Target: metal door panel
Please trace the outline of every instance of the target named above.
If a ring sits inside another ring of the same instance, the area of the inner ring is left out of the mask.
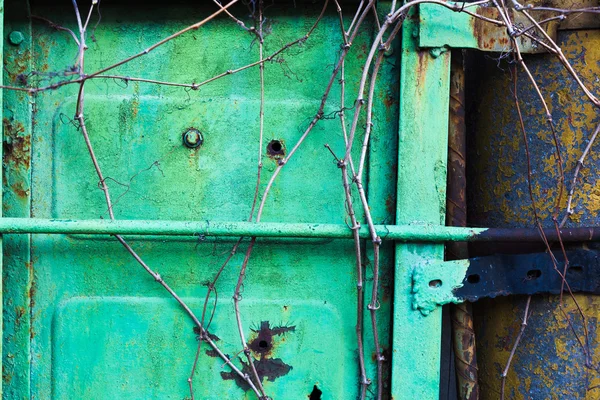
[[[147,275],[116,241],[105,235],[31,235],[30,281],[21,282],[5,272],[5,284],[29,294],[25,312],[30,319],[31,333],[15,342],[15,348],[32,347],[29,358],[15,365],[15,375],[30,375],[31,389],[21,384],[24,380],[5,381],[5,392],[16,398],[184,398],[189,395],[187,380],[197,346],[193,324],[167,293]],[[92,142],[112,192],[116,218],[208,221],[242,221],[248,218],[256,178],[259,96],[257,68],[222,78],[195,91],[120,80],[90,80],[86,86],[86,118]],[[304,398],[316,384],[326,398],[353,398],[356,394],[358,377],[356,356],[356,281],[352,241],[323,239],[259,239],[252,256],[240,303],[246,334],[252,342],[267,326],[272,337],[265,360],[269,372],[264,379],[265,390],[275,398]],[[32,122],[31,175],[20,180],[32,187],[25,194],[32,217],[86,219],[109,218],[81,133],[72,122],[77,91],[74,85],[36,95],[30,100],[35,113],[11,109],[12,121]],[[340,172],[324,144],[342,154],[344,145],[338,118],[339,88],[334,88],[324,118],[279,177],[266,204],[263,221],[327,223],[344,223],[345,209]],[[265,142],[280,140],[289,151],[315,112],[338,54],[339,30],[337,16],[332,8],[309,40],[266,65]],[[117,74],[180,82],[199,82],[222,71],[254,62],[258,52],[252,38],[226,18],[221,18],[119,69]],[[102,19],[86,57],[86,69],[92,71],[126,57],[208,14],[210,6],[193,8],[188,4],[146,7],[136,3],[130,6],[102,5]],[[199,231],[197,239],[133,239],[132,246],[199,315],[209,282],[233,245],[232,239],[204,240]],[[380,79],[373,141],[369,153],[368,195],[376,224],[394,222],[398,113],[396,56],[387,57]],[[231,298],[246,246],[245,241],[217,284],[219,299],[210,331],[219,337],[218,345],[240,365],[240,347]],[[32,23],[33,52],[28,56],[36,71],[60,71],[74,62],[73,39],[38,22]],[[320,4],[270,9],[273,29],[266,42],[266,54],[305,34],[320,11]],[[222,360],[207,355],[204,347],[193,384],[198,397],[215,399],[243,397],[244,390],[231,377]],[[382,297],[379,327],[384,354],[389,354],[391,281],[394,247],[388,243],[382,255]],[[367,34],[356,41],[357,56],[346,61],[347,105],[353,101],[366,48]],[[75,23],[71,9],[36,3],[31,11],[68,27]],[[182,134],[191,127],[203,132],[204,142],[197,150],[182,146]],[[371,333],[366,328],[365,339],[369,376],[375,378]],[[265,155],[261,192],[277,163]],[[7,321],[20,311],[11,306],[4,315]],[[15,328],[8,326],[5,337],[12,337]],[[16,81],[15,74],[5,74],[5,79]],[[14,265],[16,253],[6,256]]]

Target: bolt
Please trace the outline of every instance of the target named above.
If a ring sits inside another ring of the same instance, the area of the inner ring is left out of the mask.
[[[182,137],[184,145],[189,148],[196,148],[202,145],[203,139],[202,133],[198,130],[194,128],[191,128],[184,132]]]
[[[9,41],[11,44],[16,46],[22,43],[24,40],[25,39],[23,34],[19,31],[12,31],[9,35]]]

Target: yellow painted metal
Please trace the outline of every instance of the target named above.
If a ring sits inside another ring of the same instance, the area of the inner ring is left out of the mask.
[[[574,297],[589,320],[584,324],[572,298],[566,293],[562,309],[557,296],[537,296],[532,299],[530,317],[521,343],[516,351],[506,383],[506,399],[600,399],[600,376],[597,368],[600,363],[600,332],[596,327],[600,314],[600,297],[580,294]],[[527,171],[523,140],[511,93],[514,84],[508,70],[499,70],[497,60],[482,60],[475,65],[480,74],[477,88],[471,87],[478,104],[472,112],[473,152],[469,160],[472,179],[470,190],[470,223],[494,227],[533,226],[534,218],[527,186]],[[570,183],[576,163],[600,119],[598,112],[584,97],[583,93],[553,55],[525,57],[551,109],[560,143],[566,178]],[[478,354],[482,400],[498,399],[501,385],[500,377],[520,328],[526,298],[511,297],[477,302],[476,311]],[[518,77],[519,95],[527,132],[533,170],[533,192],[544,226],[552,226],[551,215],[558,192],[558,177],[551,133],[548,128],[542,106],[522,70]],[[600,30],[580,30],[559,32],[559,44],[585,83],[596,93],[600,92]],[[592,151],[584,167],[575,198],[575,212],[570,225],[599,224],[600,198],[600,153]],[[543,247],[535,249],[513,245],[509,247],[495,247],[495,251],[543,251]],[[565,195],[560,204],[562,210],[566,209]],[[541,273],[557,273],[551,269]],[[584,326],[588,328],[587,340]]]

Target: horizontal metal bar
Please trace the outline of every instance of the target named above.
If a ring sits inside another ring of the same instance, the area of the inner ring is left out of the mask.
[[[0,218],[0,234],[106,234],[139,235],[194,236],[234,236],[321,238],[352,238],[352,230],[345,224],[287,223],[270,222],[266,223],[202,221],[118,220],[63,220],[28,218]],[[412,242],[482,241],[491,242],[541,242],[537,229],[522,228],[516,229],[447,227],[428,224],[412,224],[410,225],[375,225],[376,232],[384,240]],[[564,242],[585,241],[600,241],[600,227],[561,229],[561,237]],[[366,239],[371,238],[367,226],[362,226],[359,231],[360,237]],[[548,240],[557,240],[557,232],[551,228],[545,231]]]
[[[182,221],[134,220],[62,220],[27,218],[0,218],[0,234],[26,233],[49,234],[102,234],[192,236],[241,236],[274,237],[331,238],[352,238],[352,230],[345,224],[289,223],[270,223],[200,221],[196,222]],[[390,240],[435,242],[454,241],[468,241],[487,230],[480,228],[457,228],[420,224],[402,226],[388,225],[377,225],[376,230],[380,238]],[[371,238],[367,226],[361,226],[360,231],[360,238]]]

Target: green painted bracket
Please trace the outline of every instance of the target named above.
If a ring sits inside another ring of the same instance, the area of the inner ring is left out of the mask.
[[[419,9],[419,24],[418,45],[422,48],[436,48],[445,46],[455,48],[468,48],[491,52],[510,52],[511,45],[505,27],[496,25],[465,13],[453,11],[435,4],[420,4]],[[521,53],[545,53],[546,49],[524,35],[520,35],[517,39]],[[493,7],[476,6],[468,9],[474,13],[490,19],[500,20],[497,10]],[[510,9],[509,15],[516,26],[528,27],[532,24],[522,14]],[[553,21],[544,25],[546,31],[552,38],[556,39],[559,22]],[[540,13],[535,17],[544,20],[545,16]],[[466,3],[455,3],[460,5]]]
[[[427,315],[443,304],[464,302],[454,295],[454,290],[461,287],[465,277],[469,264],[469,260],[443,261],[427,259],[423,259],[423,261],[415,267],[413,274],[413,309],[420,311],[423,315]]]

